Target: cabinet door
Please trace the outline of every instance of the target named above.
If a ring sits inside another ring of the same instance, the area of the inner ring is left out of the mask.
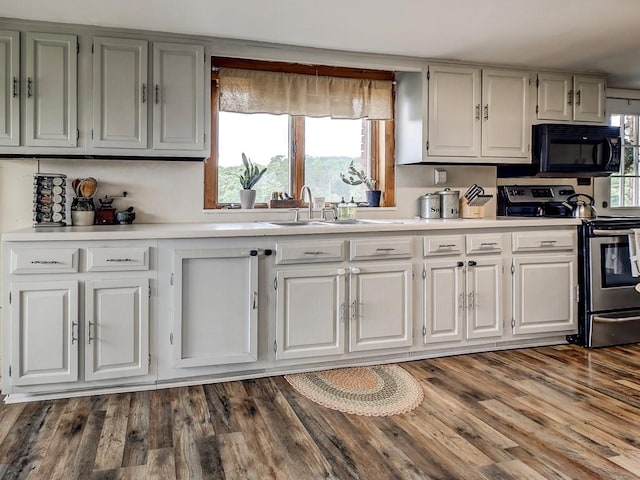
[[[478,338],[501,337],[503,332],[502,299],[503,295],[503,258],[490,257],[491,258],[476,258],[467,261],[466,284],[467,338],[471,339]]]
[[[19,123],[19,92],[19,33],[10,31],[0,31],[0,145],[7,146],[15,146],[19,145],[20,138]]]
[[[257,268],[257,256],[248,251],[237,249],[197,249],[193,250],[176,250],[174,254],[174,320],[172,340],[174,352],[174,366],[181,367],[211,366],[233,363],[251,362],[257,360],[257,315],[258,311]]]
[[[78,283],[74,281],[52,281],[50,282],[32,282],[14,283],[11,287],[11,383],[16,386],[33,385],[78,381]]]
[[[75,147],[77,143],[77,37],[72,35],[33,33],[26,33],[25,82],[22,89],[26,94],[25,121],[25,142],[27,146],[60,146]]]
[[[514,268],[513,281],[513,302],[514,334],[523,334],[553,332],[565,332],[575,329],[577,320],[576,301],[577,277],[576,260],[574,255],[538,255],[524,256],[516,255],[513,261]]]
[[[529,97],[528,93],[530,84],[528,72],[505,70],[483,70],[482,89],[483,106],[482,111],[482,156],[499,157],[521,157],[526,160],[528,156],[530,143]]]
[[[204,68],[205,62],[203,46],[165,43],[154,43],[153,48],[153,100],[153,149],[188,150],[202,150],[204,146]]]
[[[138,40],[95,37],[94,41],[93,74],[93,145],[97,147],[147,148],[147,101],[148,97],[147,84],[148,61],[147,56],[147,41]]]
[[[276,359],[301,358],[344,353],[344,317],[346,312],[345,299],[345,269],[315,268],[310,266],[302,270],[285,270],[277,272],[276,329]]]
[[[572,120],[573,110],[573,83],[571,75],[554,73],[538,73],[537,102],[537,118],[541,120],[553,120],[568,121]]]
[[[464,316],[465,300],[464,263],[461,258],[449,258],[444,260],[430,260],[424,263],[425,280],[423,286],[423,310],[425,314],[425,336],[424,340],[426,344],[462,340],[464,335],[462,323]]]
[[[351,267],[350,276],[349,301],[349,351],[361,351],[408,346],[412,345],[412,267],[409,262],[399,264],[356,267]]]
[[[429,66],[428,105],[428,156],[451,156],[476,157],[480,155],[480,110],[481,104],[480,69],[450,66]]]
[[[149,282],[147,278],[134,279],[99,280],[86,282],[85,301],[85,380],[90,381],[144,375],[148,374],[149,338]]]
[[[605,122],[605,105],[606,101],[605,90],[606,90],[605,79],[596,77],[580,76],[574,76],[574,119],[577,121],[600,122]]]

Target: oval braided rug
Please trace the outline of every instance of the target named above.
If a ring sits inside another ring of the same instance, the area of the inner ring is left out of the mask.
[[[396,365],[383,365],[377,366],[346,368],[298,374],[286,375],[285,379],[300,393],[311,400],[325,407],[347,413],[368,416],[387,416],[406,413],[414,409],[422,402],[424,395],[421,385],[404,369]]]

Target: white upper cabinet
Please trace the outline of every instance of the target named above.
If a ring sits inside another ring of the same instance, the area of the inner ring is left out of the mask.
[[[15,146],[19,145],[19,126],[20,118],[19,103],[20,99],[19,94],[19,33],[11,31],[0,31],[0,145]]]
[[[442,66],[431,66],[429,70],[428,95],[428,154],[434,156],[453,156],[476,157],[480,155],[480,119],[481,95],[480,70],[473,68]]]
[[[426,75],[407,73],[398,75],[396,110],[396,159],[399,164],[418,163],[424,161],[435,163],[527,163],[530,159],[530,122],[531,85],[529,72],[520,70],[484,69],[463,66],[429,65]],[[422,106],[422,115],[418,116],[418,106]]]
[[[27,32],[25,36],[25,67],[22,91],[26,94],[25,113],[25,145],[30,146],[63,147],[76,147],[78,135],[77,125],[77,36],[68,35]]]
[[[95,37],[93,47],[93,146],[98,147],[133,148],[147,148],[148,86],[148,42],[141,40]]]
[[[526,159],[529,154],[530,144],[529,97],[530,78],[528,72],[509,70],[489,70],[485,69],[482,73],[482,98],[483,102],[482,113],[482,157],[514,157]]]
[[[205,64],[204,47],[200,45],[165,43],[153,43],[153,148],[160,150],[203,150],[205,142],[204,117],[205,109],[204,86],[204,68]]]
[[[605,122],[606,82],[602,77],[581,76],[559,73],[538,73],[537,120],[574,121],[579,121],[599,123]]]

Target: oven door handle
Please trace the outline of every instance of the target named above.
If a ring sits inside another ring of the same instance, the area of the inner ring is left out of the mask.
[[[634,232],[630,229],[626,230],[611,230],[595,229],[591,232],[593,236],[605,237],[620,236],[630,235]]]

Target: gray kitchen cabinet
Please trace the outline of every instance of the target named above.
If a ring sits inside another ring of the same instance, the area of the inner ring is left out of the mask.
[[[17,281],[11,284],[10,320],[4,319],[10,323],[9,335],[11,347],[9,373],[11,386],[29,386],[78,381],[78,298],[78,282],[73,280]],[[4,382],[3,393],[9,393],[7,386],[9,382]]]
[[[128,148],[147,149],[147,128],[149,89],[148,84],[148,42],[143,40],[124,39],[105,37],[94,37],[93,50],[93,118],[92,143],[94,147]]]
[[[500,69],[483,69],[471,66],[445,65],[429,65],[425,73],[399,73],[396,100],[396,140],[397,148],[396,161],[400,164],[410,164],[425,161],[432,163],[528,163],[530,159],[530,79],[528,71]]]
[[[0,31],[0,145],[7,146],[15,146],[19,145],[20,139],[20,101],[19,42],[19,32],[11,31]]]
[[[184,248],[189,242],[176,242],[176,248],[173,253],[173,319],[170,340],[173,352],[173,367],[183,369],[239,363],[253,362],[257,360],[258,285],[257,251],[238,248]]]
[[[513,254],[511,266],[513,299],[512,326],[514,335],[520,335],[559,332],[574,333],[577,326],[577,292],[578,286],[576,257],[575,253],[576,231],[541,231],[512,234],[512,244]]]
[[[23,93],[25,118],[24,122],[25,128],[24,142],[26,146],[43,147],[76,147],[78,138],[77,113],[77,36],[71,35],[26,32],[25,37],[25,52],[24,73],[21,91]]]
[[[108,280],[92,280],[85,283],[85,380],[89,381],[148,375],[149,369],[149,278],[120,278]]]
[[[205,145],[205,120],[204,69],[206,61],[203,45],[197,45],[154,42],[153,50],[153,150],[203,150]]]
[[[606,91],[606,80],[602,77],[598,77],[557,73],[539,73],[537,81],[537,120],[578,121],[600,123],[605,122]]]

